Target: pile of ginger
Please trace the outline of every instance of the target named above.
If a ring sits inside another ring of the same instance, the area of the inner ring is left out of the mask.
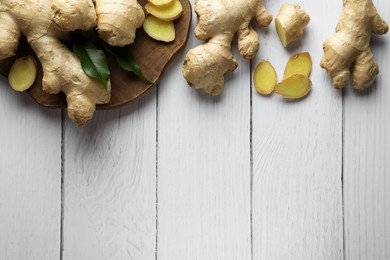
[[[61,42],[70,39],[70,32],[76,30],[87,30],[96,29],[100,37],[109,44],[115,46],[124,46],[134,42],[136,29],[142,26],[145,16],[143,9],[136,0],[36,0],[1,0],[0,5],[0,60],[13,56],[16,52],[21,36],[24,35],[40,61],[43,71],[42,87],[45,92],[51,94],[56,94],[61,91],[65,93],[68,106],[68,114],[72,121],[79,125],[84,125],[91,119],[97,104],[104,104],[110,101],[110,86],[109,81],[107,92],[98,81],[87,76],[84,72],[77,57]]]

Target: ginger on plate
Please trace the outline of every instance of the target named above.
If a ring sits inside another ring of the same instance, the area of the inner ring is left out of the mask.
[[[259,26],[268,26],[272,20],[272,16],[265,8],[262,0],[197,0],[195,6],[195,11],[198,17],[198,22],[194,33],[199,40],[207,40],[207,43],[191,49],[187,54],[184,62],[182,71],[185,78],[190,86],[199,89],[203,89],[205,92],[214,96],[220,94],[224,86],[224,74],[235,70],[238,66],[237,62],[232,53],[231,44],[235,34],[238,33],[238,46],[241,56],[246,59],[250,59],[254,57],[258,51],[259,47],[259,42],[258,35],[251,26],[251,22],[255,17]]]
[[[255,70],[253,80],[254,78],[254,85],[257,92],[263,95],[270,95],[274,90],[275,86],[277,83],[277,74],[274,68],[270,62],[265,60],[262,60],[257,66]]]
[[[172,21],[164,21],[157,18],[152,15],[149,15],[145,21],[143,25],[143,28],[146,33],[151,37],[156,40],[166,42],[170,42],[174,41],[175,37],[175,29],[174,25]]]
[[[32,86],[35,81],[37,73],[36,60],[31,56],[25,56],[17,59],[15,61],[12,65],[8,75],[9,85],[16,91],[22,92],[26,90]]]
[[[178,0],[174,0],[174,2],[168,5],[164,6],[156,6],[150,3],[146,4],[145,8],[148,13],[161,20],[166,21],[172,21],[177,19],[181,16],[183,12],[183,8],[181,2]]]
[[[126,43],[133,42],[132,30],[143,23],[143,11],[141,16],[136,10],[142,11],[136,0],[118,1],[96,0],[96,10],[91,1],[65,1],[59,6],[60,0],[1,0],[0,5],[0,59],[4,59],[15,55],[21,35],[24,35],[37,56],[43,69],[42,89],[49,94],[56,94],[61,91],[66,94],[68,115],[77,125],[84,125],[90,120],[95,110],[96,104],[108,103],[110,99],[110,83],[107,90],[96,80],[89,77],[84,73],[79,60],[60,40],[70,39],[70,34],[59,26],[66,24],[73,29],[86,29],[85,25],[88,14],[93,16],[90,20],[92,24],[95,16],[98,21],[98,29],[101,36],[113,43],[122,42],[121,38],[127,38]],[[56,23],[52,22],[52,16]]]
[[[176,0],[148,0],[148,2],[157,7],[162,7],[167,6],[173,3]]]
[[[303,36],[305,28],[310,21],[309,15],[304,11],[303,11],[299,5],[286,3],[282,5],[282,6],[278,14],[275,19],[275,23],[277,32],[281,42],[284,47],[286,47],[292,42],[301,39]]]
[[[370,49],[370,41],[372,33],[381,35],[387,33],[388,29],[388,25],[380,16],[371,0],[344,0],[344,11],[336,27],[336,33],[325,41],[323,46],[324,54],[321,60],[321,67],[327,70],[328,75],[332,77],[334,87],[340,89],[346,86],[352,76],[352,84],[353,88],[361,90],[368,88],[374,81],[379,71],[377,64]]]

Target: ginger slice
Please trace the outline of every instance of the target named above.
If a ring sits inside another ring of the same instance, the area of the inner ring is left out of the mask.
[[[269,61],[263,60],[258,65],[255,70],[254,75],[254,85],[257,92],[263,95],[270,95],[274,90],[275,86],[277,83],[277,75],[275,70],[271,63]]]
[[[295,55],[290,58],[286,66],[284,73],[284,78],[286,78],[294,74],[301,74],[307,76],[308,78],[310,74],[312,69],[312,60],[310,54],[307,52],[303,52],[305,53],[300,53]]]
[[[304,29],[310,21],[310,17],[307,13],[303,11],[299,5],[286,3],[282,5],[282,6],[275,20],[276,29],[281,42],[284,47],[288,46],[292,42],[300,39],[303,37]]]
[[[147,19],[145,21],[143,25],[143,28],[146,33],[151,37],[156,40],[166,42],[170,42],[174,41],[175,37],[175,30],[174,25],[172,21],[164,21],[157,18],[152,15],[149,15]]]
[[[9,72],[8,78],[10,86],[16,91],[21,92],[26,90],[32,86],[35,81],[37,73],[36,60],[31,56],[24,56],[26,57],[21,57],[15,60]]]
[[[179,0],[173,0],[175,1],[171,4],[166,6],[156,6],[152,4],[148,3],[146,4],[145,8],[149,14],[150,14],[162,20],[167,21],[171,21],[175,20],[181,16],[183,12],[183,8],[182,5]]]
[[[286,78],[275,86],[275,93],[276,93],[282,96],[287,99],[299,99],[305,96],[310,92],[312,84],[311,80],[306,76],[304,75],[299,74],[295,74]]]
[[[169,5],[173,3],[176,0],[148,0],[149,3],[157,7],[164,7]]]

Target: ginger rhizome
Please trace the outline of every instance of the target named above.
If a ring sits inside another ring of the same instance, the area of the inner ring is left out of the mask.
[[[231,43],[235,34],[238,33],[238,44],[240,55],[246,59],[250,59],[254,57],[258,51],[259,47],[259,42],[258,35],[251,26],[251,22],[255,17],[258,25],[265,27],[269,25],[272,20],[272,16],[265,8],[262,0],[197,0],[195,6],[195,11],[198,17],[198,22],[195,31],[195,36],[200,40],[207,40],[208,42],[192,49],[188,52],[184,62],[182,72],[189,85],[195,88],[202,89],[207,93],[213,95],[220,95],[224,86],[224,73],[234,71],[237,67],[237,62],[232,53],[231,47]]]
[[[387,33],[388,29],[388,25],[380,16],[371,0],[344,0],[344,11],[337,25],[335,34],[323,43],[324,54],[321,60],[321,65],[332,78],[334,87],[340,89],[346,86],[352,76],[352,84],[353,88],[361,90],[368,88],[374,81],[379,71],[377,64],[370,49],[370,41],[372,33],[380,35]]]
[[[303,11],[299,5],[286,3],[282,5],[282,6],[278,14],[275,19],[275,24],[277,32],[281,42],[284,47],[288,46],[292,42],[301,39],[303,36],[305,28],[310,21],[309,15],[304,11]]]
[[[130,34],[133,28],[141,24],[143,15],[134,14],[138,9],[138,1],[110,1],[96,0],[96,9],[92,1],[69,1],[65,1],[59,6],[60,0],[1,0],[0,5],[0,59],[4,59],[15,55],[22,34],[24,35],[36,54],[42,66],[43,72],[42,87],[45,92],[51,94],[56,94],[61,91],[65,93],[68,106],[68,114],[72,121],[79,125],[84,125],[91,119],[97,104],[109,103],[110,97],[110,83],[107,90],[96,80],[89,77],[84,73],[79,60],[61,41],[69,39],[70,35],[66,30],[93,28],[97,18],[99,34],[111,43],[120,43],[122,38],[127,38],[126,43],[132,42],[134,37]],[[132,10],[129,16],[129,8]],[[57,22],[54,24],[52,18]],[[92,18],[88,19],[89,14]],[[64,24],[63,28],[59,27]]]
[[[53,22],[61,29],[65,31],[84,30],[89,30],[96,27],[100,37],[112,46],[123,46],[128,45],[134,42],[136,29],[142,26],[145,16],[142,8],[136,0],[77,0],[53,0],[51,5]]]

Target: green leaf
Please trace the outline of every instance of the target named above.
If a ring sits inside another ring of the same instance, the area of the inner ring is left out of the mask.
[[[139,78],[145,82],[151,84],[155,83],[145,77],[142,72],[138,64],[135,59],[131,54],[126,47],[114,47],[104,42],[101,43],[106,51],[114,56],[119,66],[123,69],[127,71],[132,72]]]
[[[82,67],[84,71],[89,77],[97,79],[101,82],[104,87],[107,92],[108,90],[108,81],[110,76],[110,72],[107,60],[104,51],[100,49],[92,42],[90,40],[80,36],[73,36],[72,39],[72,45],[74,53],[79,57]]]

